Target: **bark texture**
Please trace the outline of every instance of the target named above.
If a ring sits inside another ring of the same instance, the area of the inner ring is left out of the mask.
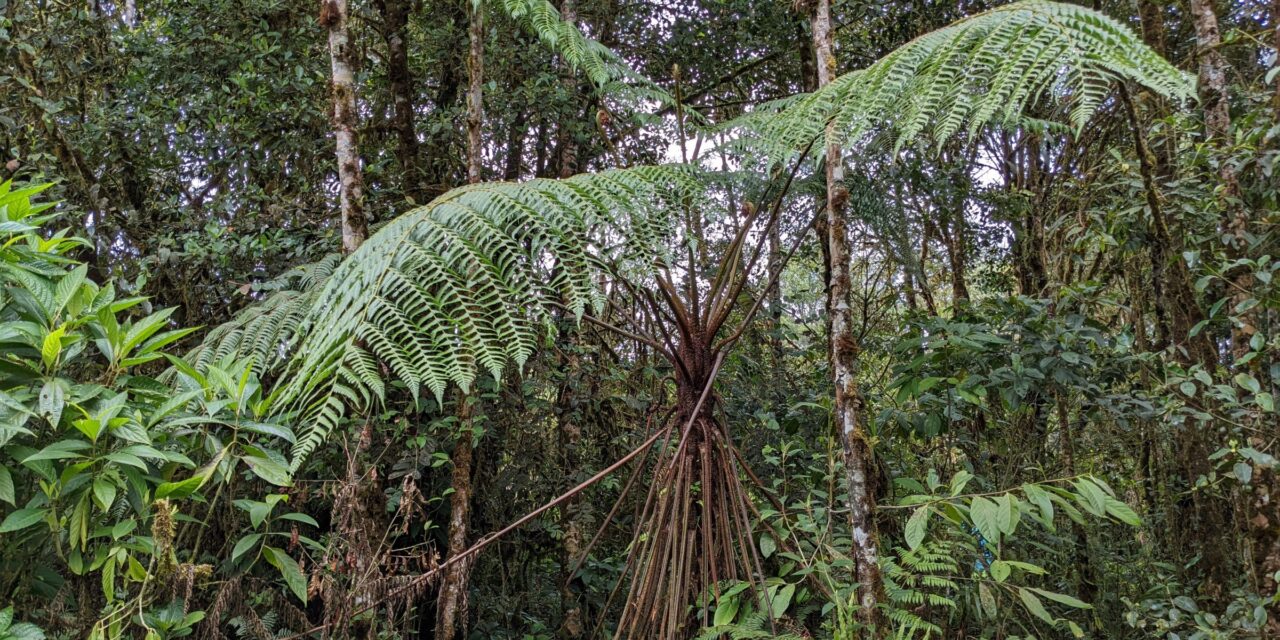
[[[472,475],[474,461],[472,419],[472,408],[466,394],[460,391],[457,396],[460,433],[452,457],[453,469],[448,540],[448,558],[455,557],[467,549],[473,488]],[[468,183],[473,184],[482,182],[483,154],[482,126],[484,117],[483,100],[484,67],[483,62],[484,32],[483,7],[468,2],[469,24],[468,80],[466,125],[468,141],[467,151]],[[436,640],[451,640],[465,636],[467,601],[467,588],[474,560],[473,556],[451,566],[443,576],[437,601]]]
[[[578,170],[578,148],[569,122],[563,122],[559,124],[558,143],[558,173],[560,178],[567,178],[576,174]],[[574,96],[577,92],[577,88],[572,71],[565,62],[560,74],[560,82],[567,96]],[[577,0],[562,0],[560,7],[561,18],[566,22],[576,26],[577,20]]]
[[[471,505],[473,490],[472,471],[474,464],[473,455],[472,410],[465,394],[459,392],[457,414],[460,426],[460,433],[451,458],[453,466],[450,502],[450,518],[448,532],[448,558],[456,557],[468,548]],[[475,555],[449,566],[442,577],[438,596],[435,635],[436,640],[454,640],[465,636],[469,579]]]
[[[468,1],[469,13],[469,50],[467,62],[468,78],[468,89],[466,98],[467,110],[466,122],[468,159],[467,168],[468,182],[473,184],[483,180],[483,144],[482,131],[484,115],[483,92],[484,70],[484,35],[485,31],[483,7]]]
[[[406,30],[410,13],[410,3],[406,0],[376,0],[382,19],[382,32],[387,48],[387,64],[388,86],[393,108],[391,124],[397,139],[395,153],[400,171],[400,182],[402,193],[416,203],[426,202],[424,179],[418,159],[420,146],[415,127],[414,108],[414,87],[409,62]]]
[[[831,270],[827,306],[830,329],[830,355],[835,387],[834,417],[841,441],[846,468],[856,581],[859,585],[858,600],[858,619],[864,624],[873,626],[878,634],[883,632],[878,605],[882,602],[884,589],[879,567],[878,535],[874,519],[875,505],[872,452],[862,417],[862,399],[857,386],[856,367],[860,349],[855,331],[850,299],[852,286],[850,244],[844,215],[849,193],[843,183],[843,154],[839,144],[827,144],[826,150],[827,207],[826,224],[828,252]],[[832,82],[836,74],[830,0],[815,0],[811,6],[811,24],[819,87]]]
[[[1228,238],[1228,253],[1239,258],[1246,251],[1247,213],[1239,200],[1241,192],[1235,166],[1228,160],[1231,141],[1231,121],[1227,78],[1228,64],[1219,50],[1222,40],[1213,0],[1190,0],[1189,5],[1196,37],[1198,68],[1198,89],[1204,117],[1205,137],[1218,151],[1219,194],[1224,214],[1220,225],[1224,237]],[[1196,531],[1220,530],[1233,520],[1230,501],[1216,499],[1195,490],[1192,497],[1192,517],[1185,523]],[[1225,589],[1232,577],[1232,554],[1215,548],[1223,545],[1207,545],[1202,563],[1207,577],[1202,588],[1210,598],[1223,598]],[[1210,435],[1188,428],[1180,452],[1189,483],[1210,471],[1210,464],[1207,458],[1214,448]],[[1247,315],[1241,324],[1232,327],[1232,354],[1238,358],[1248,351],[1249,320]],[[1246,276],[1236,276],[1234,284],[1247,290],[1252,286]]]
[[[363,183],[357,131],[356,91],[354,83],[356,60],[348,29],[348,4],[346,0],[322,0],[319,21],[327,29],[331,63],[332,124],[335,137],[335,153],[338,166],[339,192],[343,252],[350,254],[368,237],[367,223],[363,209]]]

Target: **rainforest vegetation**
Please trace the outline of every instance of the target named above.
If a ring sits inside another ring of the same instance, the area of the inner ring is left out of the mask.
[[[741,639],[1280,639],[1280,34],[1278,0],[166,0],[0,0],[0,639]]]

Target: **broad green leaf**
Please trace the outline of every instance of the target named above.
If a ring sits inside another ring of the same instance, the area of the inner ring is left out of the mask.
[[[297,562],[285,552],[280,549],[264,545],[263,552],[269,563],[276,567],[295,596],[305,604],[307,600],[307,592],[306,579],[302,573]]]
[[[1039,486],[1034,484],[1024,484],[1022,488],[1028,501],[1039,509],[1039,519],[1042,524],[1051,531],[1055,529],[1053,521],[1054,519],[1054,510],[1053,503],[1048,493]]]
[[[716,626],[726,625],[732,623],[738,612],[740,605],[740,598],[735,596],[733,597],[722,597],[714,612],[713,624]]]
[[[262,456],[246,455],[241,457],[254,473],[263,479],[276,486],[291,486],[291,481],[288,470],[284,465]]]
[[[117,489],[116,485],[108,480],[102,478],[98,478],[93,481],[92,489],[95,501],[103,511],[107,511],[114,502],[117,493]]]
[[[1246,390],[1252,393],[1259,393],[1261,390],[1261,386],[1257,379],[1247,373],[1242,372],[1236,374],[1233,378],[1237,385]]]
[[[1243,462],[1238,462],[1233,465],[1233,473],[1238,480],[1243,484],[1249,484],[1253,475],[1253,469],[1251,465]]]
[[[7,533],[24,529],[34,525],[42,521],[48,512],[44,509],[27,508],[18,510],[8,515],[0,524],[0,533]]]
[[[115,573],[116,563],[115,557],[112,557],[107,560],[102,569],[101,578],[101,583],[104,596],[108,603],[112,602],[114,598]]]
[[[1262,391],[1256,394],[1254,400],[1257,405],[1265,412],[1275,412],[1275,403],[1273,395],[1269,392]]]
[[[166,482],[159,485],[155,491],[155,498],[158,499],[170,498],[179,499],[187,497],[194,493],[203,485],[205,478],[200,475],[195,475],[184,480],[175,482]]]
[[[981,609],[986,615],[988,619],[995,619],[998,613],[996,601],[991,589],[986,582],[979,582],[978,584]]]
[[[970,508],[970,515],[974,524],[986,539],[994,544],[998,544],[1001,538],[1001,529],[999,525],[999,515],[1000,507],[993,501],[984,497],[975,497],[972,501]]]
[[[47,381],[43,386],[40,393],[38,403],[39,414],[44,417],[55,427],[59,424],[66,402],[66,385],[62,380],[53,379]]]
[[[278,516],[282,519],[304,523],[319,528],[319,524],[315,519],[308,515],[302,513],[298,513],[288,513]]]
[[[15,488],[11,473],[7,466],[0,465],[0,500],[16,506],[16,501]]]
[[[1028,587],[1028,589],[1045,598],[1074,608],[1083,609],[1091,609],[1091,605],[1069,595]]]
[[[42,342],[41,353],[41,358],[46,370],[52,370],[54,364],[57,360],[62,350],[62,344],[61,340],[65,332],[65,325],[63,325],[45,335]]]
[[[1019,520],[1019,512],[1018,501],[1010,494],[1006,493],[998,499],[997,523],[1004,535],[1012,535],[1016,530]]]
[[[767,534],[762,534],[759,543],[761,553],[763,558],[770,558],[776,551],[777,545],[773,537]]]
[[[230,557],[232,561],[236,560],[251,548],[262,538],[263,534],[259,533],[254,533],[241,537],[234,546]]]
[[[21,462],[24,464],[42,460],[53,460],[83,457],[78,452],[91,448],[91,444],[78,440],[64,440],[51,444],[40,451],[25,458]]]
[[[953,497],[958,495],[962,492],[969,481],[973,478],[973,474],[967,471],[962,469],[953,476],[950,484],[951,494]]]
[[[1007,579],[1011,572],[1011,566],[1007,563],[1000,560],[996,560],[990,564],[989,570],[992,578],[997,582],[1003,583]]]
[[[927,531],[928,520],[932,510],[929,506],[923,506],[916,509],[909,518],[906,524],[905,531],[905,541],[909,548],[913,550],[917,548],[923,541]]]
[[[1094,515],[1099,516],[1105,515],[1106,509],[1106,501],[1108,497],[1105,492],[1087,478],[1082,478],[1073,482],[1073,486],[1078,490],[1077,500],[1081,506]]]
[[[790,606],[792,598],[796,589],[795,585],[789,583],[776,590],[771,601],[772,613],[775,619],[782,617]]]
[[[1108,496],[1106,499],[1105,507],[1107,513],[1124,523],[1133,526],[1141,526],[1142,520],[1130,506],[1122,501]]]
[[[1017,592],[1020,599],[1027,610],[1038,618],[1050,624],[1054,624],[1055,620],[1044,607],[1041,601],[1032,593],[1024,588],[1018,588]]]

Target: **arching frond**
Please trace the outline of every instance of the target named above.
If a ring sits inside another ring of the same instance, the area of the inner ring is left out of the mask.
[[[238,313],[230,320],[210,330],[199,345],[187,354],[187,360],[200,369],[224,359],[249,360],[257,374],[271,371],[284,363],[300,327],[318,292],[341,261],[340,254],[330,254],[316,262],[298,266],[259,286],[259,291],[266,292],[266,297]]]
[[[686,166],[673,165],[609,171],[561,180],[536,180],[524,183],[488,183],[459,188],[388,223],[338,266],[315,295],[300,330],[298,347],[287,369],[289,382],[277,393],[277,401],[300,408],[309,424],[294,449],[296,467],[342,416],[346,406],[367,407],[383,396],[381,362],[416,395],[425,389],[439,400],[450,382],[468,388],[482,369],[497,378],[510,364],[521,365],[532,352],[551,304],[561,304],[578,314],[604,305],[601,277],[606,273],[648,271],[666,254],[671,226],[666,218],[676,202],[701,188],[697,172]]]
[[[1175,101],[1194,97],[1193,81],[1150,49],[1126,26],[1096,11],[1074,5],[1040,0],[1024,0],[981,13],[917,38],[867,68],[842,75],[819,91],[774,107],[772,114],[753,115],[732,124],[754,132],[747,143],[762,143],[770,156],[788,155],[823,136],[828,123],[833,123],[834,142],[840,143],[876,132],[888,137],[898,146],[925,136],[940,142],[964,130],[971,134],[984,124],[1044,125],[1043,121],[1027,120],[1028,107],[1047,99],[1067,107],[1067,121],[1077,131],[1083,128],[1108,95],[1113,80],[1131,80]]]

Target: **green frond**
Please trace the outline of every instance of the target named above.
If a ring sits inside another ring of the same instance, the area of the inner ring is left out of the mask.
[[[276,392],[276,407],[301,410],[305,427],[294,449],[294,468],[324,439],[348,409],[362,410],[382,400],[385,390],[380,362],[416,396],[426,390],[440,402],[449,383],[468,390],[482,371],[497,378],[510,366],[520,367],[535,349],[552,305],[563,305],[578,315],[603,308],[602,274],[621,273],[644,276],[667,252],[676,202],[701,189],[702,180],[694,168],[672,165],[609,171],[561,180],[478,184],[457,189],[388,223],[335,269],[313,293],[299,294],[287,302],[307,305],[301,322],[281,321],[280,326],[296,325],[298,340],[286,369],[288,383]],[[248,320],[233,330],[242,345],[255,322]],[[285,330],[259,332],[275,338],[252,342],[277,346]]]
[[[656,102],[663,105],[672,104],[673,98],[650,80],[635,71],[616,53],[601,43],[584,35],[575,25],[564,20],[554,5],[547,0],[500,0],[499,5],[506,14],[530,30],[549,48],[557,53],[570,67],[583,73],[601,93],[621,98],[638,106],[645,102]]]
[[[229,321],[210,330],[201,343],[188,353],[186,359],[200,370],[223,359],[239,360],[250,359],[256,374],[272,371],[285,362],[295,340],[296,334],[313,302],[316,293],[342,260],[339,254],[331,254],[316,262],[296,267],[257,287],[259,291],[268,292],[266,297],[238,313]]]
[[[939,143],[963,130],[971,134],[984,125],[1024,126],[1027,109],[1040,103],[1058,103],[1067,110],[1067,122],[1078,133],[1106,100],[1114,80],[1133,81],[1175,101],[1194,98],[1194,81],[1151,50],[1124,25],[1096,11],[1074,5],[1038,0],[1024,0],[975,15],[913,40],[867,68],[842,75],[817,92],[793,99],[779,109],[765,109],[732,123],[755,134],[746,137],[771,158],[791,154],[823,136],[830,122],[834,144],[875,134],[886,136],[897,147],[926,136]]]

